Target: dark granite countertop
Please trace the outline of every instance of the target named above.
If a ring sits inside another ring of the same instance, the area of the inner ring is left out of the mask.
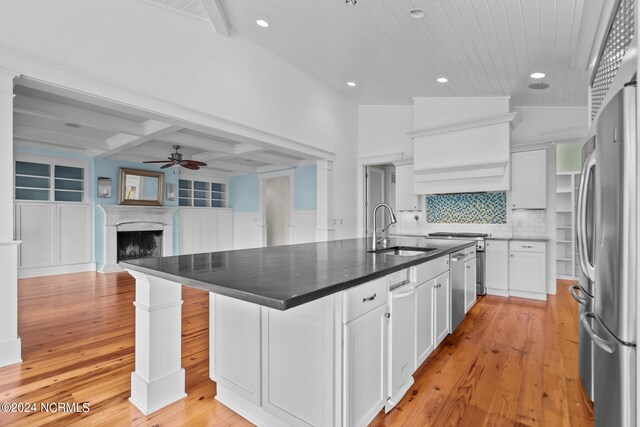
[[[490,236],[485,238],[485,240],[507,240],[512,241],[510,240],[521,241],[546,242],[550,242],[550,239],[545,237],[520,237],[514,236],[510,237]]]
[[[141,272],[207,291],[281,310],[285,310],[326,296],[412,266],[417,265],[475,244],[471,241],[412,238],[392,239],[390,246],[414,246],[436,248],[421,255],[409,257],[367,253],[369,240],[353,239],[197,254],[137,259],[119,262],[123,268]]]

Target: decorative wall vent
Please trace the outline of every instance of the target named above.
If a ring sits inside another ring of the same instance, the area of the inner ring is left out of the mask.
[[[627,51],[629,45],[634,36],[635,18],[635,0],[620,0],[619,2],[604,45],[596,66],[596,70],[591,85],[590,95],[591,97],[591,118],[594,119],[598,112],[605,98],[613,80]]]

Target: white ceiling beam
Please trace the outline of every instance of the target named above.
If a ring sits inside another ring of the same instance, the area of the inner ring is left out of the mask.
[[[46,100],[26,95],[18,94],[14,100],[14,111],[27,115],[39,117],[65,122],[78,124],[82,126],[121,133],[126,133],[136,135],[144,135],[145,131],[144,124],[130,120],[110,115]]]
[[[19,125],[14,125],[14,137],[25,140],[74,148],[89,148],[93,149],[104,150],[105,142],[101,140],[58,132]]]
[[[221,153],[217,151],[209,151],[192,156],[193,159],[205,162],[212,160],[236,157],[242,154],[255,153],[267,150],[266,148],[246,143],[241,143],[233,146],[234,149],[232,154],[225,153]]]
[[[220,34],[226,36],[230,35],[228,23],[220,0],[202,0],[202,3],[209,17],[211,23],[215,30]]]
[[[127,134],[119,134],[107,140],[108,149],[101,153],[98,157],[102,158],[114,156],[114,155],[130,149],[155,139],[158,139],[172,133],[176,132],[182,128],[180,127],[158,122],[147,125],[147,123],[153,121],[149,120],[145,125],[150,133],[144,136],[140,136]]]
[[[177,132],[170,135],[167,135],[161,138],[154,138],[157,140],[182,146],[210,151],[214,151],[229,154],[234,154],[234,145],[218,141],[211,139]]]
[[[299,161],[297,160],[268,153],[260,152],[258,153],[244,154],[239,157],[245,158],[273,164],[282,166],[295,167],[299,165]]]
[[[207,166],[213,168],[218,168],[234,172],[251,173],[256,173],[256,167],[254,167],[233,163],[229,162],[217,161],[210,162]]]

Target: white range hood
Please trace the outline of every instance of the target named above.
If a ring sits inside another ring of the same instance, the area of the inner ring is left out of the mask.
[[[414,131],[409,133],[414,142],[414,193],[421,194],[454,193],[485,191],[507,191],[510,186],[510,123],[518,113],[509,113],[509,97],[475,97],[473,98],[414,98]]]

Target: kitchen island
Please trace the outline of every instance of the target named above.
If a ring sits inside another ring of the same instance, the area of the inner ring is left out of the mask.
[[[216,399],[257,425],[317,425],[338,426],[367,425],[389,399],[387,384],[387,305],[389,289],[393,282],[415,281],[415,266],[438,260],[437,265],[448,270],[449,254],[475,244],[471,242],[413,238],[393,240],[389,246],[397,245],[431,249],[413,256],[367,252],[369,242],[364,239],[354,239],[221,252],[132,260],[120,264],[136,278],[136,361],[131,383],[131,402],[146,415],[186,396],[184,374],[181,364],[181,283],[210,292],[210,376],[217,384]]]

